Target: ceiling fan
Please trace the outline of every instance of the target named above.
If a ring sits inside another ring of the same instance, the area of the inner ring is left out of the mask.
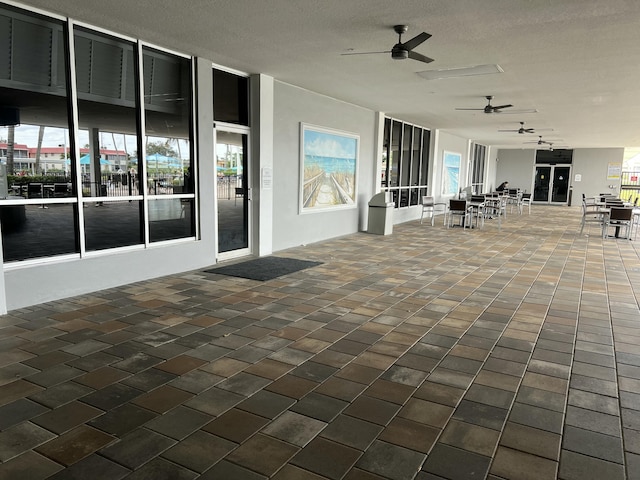
[[[498,130],[498,132],[514,132],[520,134],[530,133],[534,133],[535,132],[535,128],[524,128],[524,123],[526,122],[519,122],[521,126],[520,127],[519,129],[515,130]]]
[[[535,133],[535,129],[533,128],[524,128],[524,123],[526,122],[519,122],[520,124],[520,128],[515,130],[498,130],[498,132],[514,132],[520,134],[531,133]],[[550,131],[554,129],[539,129],[539,131],[546,131],[544,130]]]
[[[545,145],[545,144],[552,145],[549,141],[542,140],[542,136],[540,135],[539,134],[539,139],[536,141],[523,142],[526,144],[530,144]]]
[[[398,42],[389,51],[363,52],[356,52],[342,53],[342,55],[356,55],[371,54],[390,53],[393,60],[403,60],[408,58],[426,63],[432,63],[434,60],[421,54],[412,51],[418,46],[430,38],[431,34],[424,32],[421,33],[409,40],[402,42],[402,35],[408,31],[408,25],[395,25],[393,28],[398,35]]]
[[[494,97],[490,95],[485,96],[488,102],[484,108],[456,108],[456,110],[471,110],[482,111],[487,114],[498,113],[502,113],[501,110],[513,107],[513,104],[498,105],[498,106],[491,105],[491,101]]]

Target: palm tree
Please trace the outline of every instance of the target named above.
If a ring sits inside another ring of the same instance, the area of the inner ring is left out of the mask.
[[[43,139],[45,128],[46,127],[40,124],[39,130],[37,147],[36,151],[35,170],[36,175],[40,174],[41,166],[40,164],[41,150]],[[63,156],[67,157],[66,156],[66,147]]]
[[[14,145],[15,129],[15,125],[8,125],[7,152],[7,173],[13,176],[14,172]]]

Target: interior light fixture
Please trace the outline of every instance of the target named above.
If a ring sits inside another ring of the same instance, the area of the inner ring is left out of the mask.
[[[496,64],[487,64],[483,65],[478,65],[469,67],[465,67],[422,71],[416,74],[427,80],[435,80],[439,79],[460,77],[482,75],[502,73],[505,71],[498,65]]]

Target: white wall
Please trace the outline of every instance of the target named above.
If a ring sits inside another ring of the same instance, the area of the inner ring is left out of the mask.
[[[488,191],[492,191],[504,181],[509,181],[509,188],[519,188],[525,192],[531,193],[533,186],[535,159],[535,149],[499,149],[494,160],[495,164],[495,183],[489,186]]]
[[[368,202],[374,193],[376,125],[377,114],[370,110],[340,101],[280,82],[275,81],[274,93],[273,200],[273,250],[276,251],[357,232],[363,217],[368,215]],[[357,207],[336,209],[303,214],[299,213],[300,195],[300,122],[307,124],[348,132],[359,136],[359,159],[357,169]]]
[[[617,163],[622,164],[624,153],[624,148],[601,148],[597,149],[573,149],[573,155],[571,181],[569,185],[573,187],[572,202],[573,206],[579,202],[583,193],[587,196],[594,196],[599,193],[610,192],[618,195],[620,186],[620,180],[608,180],[607,176],[609,163]],[[533,188],[535,169],[535,149],[500,149],[497,154],[496,182],[509,181],[510,188],[520,188],[530,193]],[[576,182],[576,175],[580,175],[581,180]],[[609,185],[613,185],[617,188],[609,189]]]
[[[573,204],[576,204],[576,199],[581,199],[583,193],[588,197],[593,197],[600,193],[605,193],[609,192],[617,195],[620,191],[621,179],[613,180],[607,179],[608,169],[609,163],[618,163],[622,165],[624,154],[624,148],[602,148],[598,149],[575,149],[573,155],[572,181],[573,191]],[[576,182],[576,174],[581,175],[581,180]],[[617,188],[612,189],[608,187],[612,185]]]

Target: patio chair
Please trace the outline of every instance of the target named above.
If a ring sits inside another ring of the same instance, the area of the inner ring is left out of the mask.
[[[44,198],[44,187],[42,183],[29,183],[27,189],[27,194],[28,198]]]
[[[428,214],[431,221],[431,226],[435,225],[434,224],[434,218],[436,213],[436,209],[440,206],[441,211],[444,212],[446,208],[446,204],[441,202],[435,202],[434,196],[422,196],[422,209],[420,223],[421,225],[422,223],[426,212]]]
[[[530,193],[523,193],[520,199],[519,206],[519,213],[522,213],[523,210],[526,205],[527,210],[529,215],[531,211],[532,198],[532,194]]]
[[[520,214],[521,212],[520,203],[522,192],[518,189],[508,189],[508,196],[506,201],[509,206],[509,210],[510,214],[513,210],[514,205]]]
[[[610,212],[605,221],[605,233],[607,233],[610,227],[614,227],[615,231],[614,238],[624,238],[631,241],[631,234],[633,222],[633,208],[627,207],[614,207],[616,206],[610,208]],[[625,230],[624,236],[620,236],[620,231],[623,227]]]
[[[597,224],[601,230],[601,235],[603,239],[606,231],[606,224],[609,211],[600,205],[594,204],[590,204],[583,200],[582,209],[582,215],[580,233],[581,236],[586,224]]]
[[[459,221],[459,225],[465,228],[471,225],[471,221],[470,210],[466,201],[464,200],[450,199],[449,203],[449,207],[446,213],[445,222],[448,229],[453,225],[453,221],[456,217]]]

